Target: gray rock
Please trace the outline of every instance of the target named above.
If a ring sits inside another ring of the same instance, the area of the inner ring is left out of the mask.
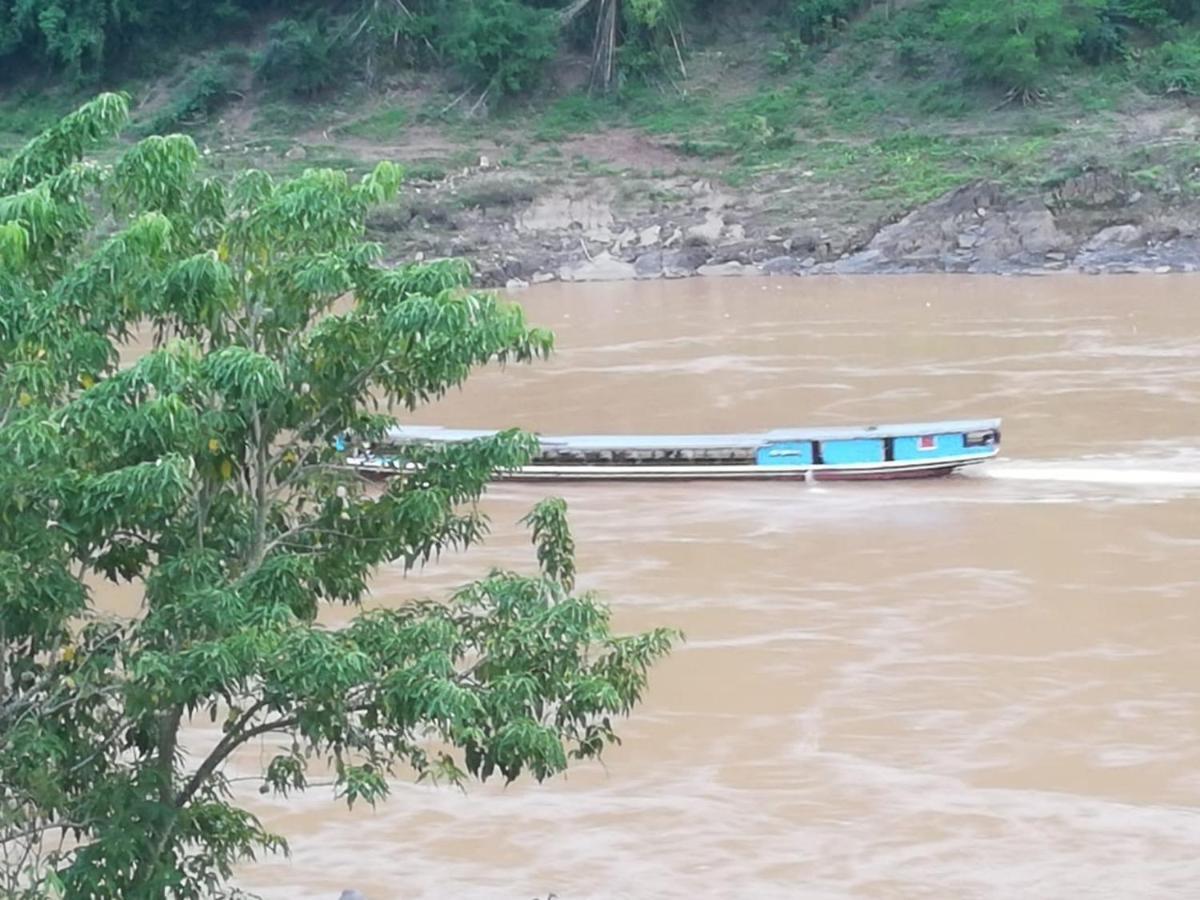
[[[656,246],[660,242],[661,226],[656,224],[647,227],[640,230],[638,234],[638,244],[644,247]]]
[[[590,195],[575,197],[562,192],[536,197],[531,204],[517,215],[514,221],[516,229],[523,233],[559,233],[576,229],[590,240],[607,243],[613,239],[614,214],[610,205],[605,197]]]
[[[338,900],[367,900],[366,896],[357,890],[349,889],[341,892]]]
[[[875,272],[934,271],[949,268],[960,271],[964,257],[973,271],[998,271],[1016,259],[1018,267],[1031,265],[1046,252],[1071,249],[1072,241],[1059,230],[1053,214],[1039,198],[1031,198],[1012,206],[1006,206],[1006,198],[998,186],[982,183],[956,189],[880,230],[863,249],[839,260],[835,266],[839,272]],[[971,256],[963,257],[964,251],[971,251]]]
[[[627,280],[635,277],[635,269],[632,264],[613,257],[607,253],[601,253],[591,259],[580,263],[564,265],[559,270],[559,277],[565,281],[604,281]]]
[[[745,239],[745,228],[740,224],[733,224],[726,229],[725,238],[725,243],[742,243]]]
[[[697,270],[697,275],[708,277],[725,277],[751,275],[758,274],[756,267],[746,265],[737,261],[729,261],[721,263],[701,265]]]
[[[962,254],[945,254],[941,260],[941,267],[945,272],[952,273],[961,273],[970,271],[975,261],[970,255]]]
[[[802,264],[793,257],[787,256],[779,256],[768,259],[761,264],[761,268],[764,273],[768,275],[792,275],[802,269]]]
[[[1009,214],[1010,228],[1015,234],[1021,246],[1025,251],[1035,254],[1064,249],[1070,242],[1058,229],[1053,214],[1042,204],[1026,206]]]
[[[679,250],[664,252],[662,256],[662,272],[664,277],[671,278],[687,277],[695,274],[698,268],[705,263],[707,255],[703,250],[696,248],[684,248]]]
[[[1141,228],[1133,224],[1125,224],[1107,227],[1103,229],[1086,242],[1084,250],[1095,250],[1116,245],[1125,246],[1135,244],[1142,240],[1143,235]]]
[[[638,238],[638,233],[631,228],[626,227],[617,236],[611,249],[611,252],[618,252],[623,250]]]
[[[880,249],[868,249],[839,260],[832,264],[834,271],[838,274],[855,274],[888,271],[890,261],[886,259]]]
[[[635,278],[642,279],[658,278],[663,276],[663,253],[659,251],[652,251],[639,255],[634,262]]]
[[[1103,169],[1098,169],[1082,173],[1063,182],[1055,191],[1055,202],[1061,206],[1071,206],[1077,208],[1098,208],[1109,207],[1127,201],[1128,188],[1123,176]]]
[[[711,212],[706,214],[704,223],[689,227],[686,232],[687,243],[693,245],[711,245],[716,243],[720,238],[725,226],[724,219],[719,215]]]
[[[537,271],[531,277],[531,282],[534,284],[539,284],[557,280],[557,275],[551,272]]]
[[[297,145],[290,148],[284,155],[285,159],[289,160],[298,161],[306,159],[307,155],[306,149],[302,146]]]
[[[820,234],[808,228],[800,228],[793,231],[785,242],[785,246],[788,251],[810,254],[814,252],[822,242]]]

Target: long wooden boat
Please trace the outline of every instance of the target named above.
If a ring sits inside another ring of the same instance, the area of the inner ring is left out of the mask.
[[[513,480],[673,480],[719,479],[870,480],[944,476],[966,465],[979,464],[997,455],[1000,442],[1000,419],[888,425],[774,430],[761,433],[692,435],[604,435],[538,436],[539,449],[533,460],[521,469],[499,473],[497,477]],[[494,435],[495,431],[406,426],[395,428],[373,446],[360,448],[347,457],[347,464],[367,475],[384,477],[412,472],[417,467],[406,457],[406,447],[462,442]]]

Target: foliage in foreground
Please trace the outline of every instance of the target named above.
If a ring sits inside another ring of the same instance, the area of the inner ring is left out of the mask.
[[[614,636],[605,606],[573,591],[572,548],[562,502],[542,503],[529,517],[543,572],[534,578],[498,570],[447,601],[357,612],[340,630],[321,627],[322,604],[362,604],[372,572],[384,565],[413,566],[445,549],[471,546],[487,524],[474,506],[492,472],[527,460],[531,440],[515,433],[422,455],[420,474],[372,488],[342,469],[334,438],[348,431],[370,437],[393,422],[376,404],[412,408],[440,396],[479,363],[530,360],[550,350],[550,335],[527,326],[519,309],[465,289],[465,268],[454,263],[382,269],[378,248],[361,240],[366,210],[396,193],[401,173],[386,163],[355,185],[339,172],[314,170],[286,183],[249,170],[228,186],[196,177],[198,151],[185,136],[148,137],[107,168],[85,160],[86,148],[120,128],[128,113],[123,98],[105,94],[0,164],[0,840],[5,897],[194,898],[220,895],[234,863],[285,845],[231,799],[226,765],[251,740],[267,748],[263,787],[285,794],[307,788],[310,769],[329,774],[348,803],[380,801],[393,771],[458,782],[470,776],[544,779],[615,741],[613,722],[641,697],[649,666],[669,649],[671,633]],[[101,580],[139,584],[140,609],[126,618],[97,609],[87,587]],[[153,351],[118,366],[119,341],[134,329],[156,336]],[[181,743],[184,726],[212,720],[212,742]]]

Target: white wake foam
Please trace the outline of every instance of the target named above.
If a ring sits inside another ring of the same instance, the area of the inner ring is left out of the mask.
[[[1128,467],[1105,465],[1084,465],[1068,463],[1046,463],[1042,464],[1002,464],[981,467],[970,474],[975,476],[1007,481],[1048,482],[1144,487],[1200,488],[1200,471],[1141,467]]]

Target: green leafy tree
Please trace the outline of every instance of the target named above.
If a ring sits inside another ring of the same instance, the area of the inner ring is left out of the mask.
[[[512,95],[527,91],[535,85],[545,64],[554,56],[557,48],[557,23],[551,11],[533,8],[517,0],[461,0],[448,19],[443,43],[447,56],[466,78],[498,96]]]
[[[952,0],[941,13],[940,24],[945,36],[962,55],[974,77],[1009,91],[1011,96],[1027,101],[1038,97],[1049,76],[1073,60],[1084,30],[1094,27],[1106,0],[1012,0],[1002,3],[980,3],[973,0]]]
[[[207,37],[244,25],[252,12],[278,4],[278,0],[0,0],[0,57],[21,55],[39,64],[46,64],[74,79],[90,79],[111,68],[114,62],[124,57],[138,58],[160,54],[165,46]],[[25,69],[9,59],[9,65],[0,67],[0,80],[7,73],[17,76]],[[309,0],[302,0],[287,7],[319,5]]]
[[[1121,19],[1141,27],[1157,30],[1165,30],[1176,24],[1189,22],[1200,16],[1200,0],[1109,0],[1106,11],[1110,17]]]
[[[785,7],[783,20],[793,30],[804,44],[816,44],[826,41],[853,16],[869,5],[869,0],[792,0]]]
[[[345,628],[323,628],[317,617],[322,604],[360,605],[379,565],[415,566],[444,549],[470,546],[487,530],[475,503],[494,472],[528,460],[532,439],[517,433],[414,455],[418,473],[373,487],[346,470],[335,439],[348,432],[370,437],[394,422],[387,410],[423,405],[462,381],[476,364],[538,358],[550,349],[550,335],[527,326],[518,308],[469,290],[461,263],[379,267],[379,248],[362,240],[365,211],[397,191],[401,172],[387,163],[354,184],[341,172],[315,169],[284,183],[250,170],[227,185],[198,177],[196,148],[186,136],[148,137],[107,167],[86,160],[87,148],[122,127],[125,100],[108,94],[85,106],[0,165],[0,837],[5,897],[194,898],[223,895],[233,864],[285,845],[232,801],[223,771],[230,754],[251,740],[270,738],[263,789],[287,793],[306,789],[310,762],[330,771],[347,802],[382,800],[393,772],[458,782],[471,776],[544,779],[615,741],[612,721],[638,702],[649,668],[673,640],[666,630],[616,637],[603,604],[573,591],[574,561],[562,502],[545,502],[528,516],[542,573],[494,572],[447,600],[356,612]],[[141,611],[125,619],[96,607],[87,588],[97,578],[141,585]],[[185,756],[180,727],[198,717],[214,721],[216,743],[198,759]],[[131,364],[118,365],[119,342],[135,329],[155,336],[153,349]]]
[[[259,83],[277,92],[304,97],[312,96],[335,84],[344,67],[340,60],[347,47],[339,47],[323,21],[302,21],[294,19],[285,19],[271,26],[266,45],[255,61],[255,74]]]
[[[1176,41],[1167,41],[1143,54],[1135,70],[1139,81],[1144,88],[1150,92],[1167,95],[1200,96],[1200,40],[1194,36]]]
[[[675,63],[686,77],[683,50],[685,43],[682,21],[683,0],[572,0],[561,12],[561,23],[565,28],[585,14],[594,16],[593,37],[591,43],[591,89],[607,93],[618,87],[618,62],[624,70],[646,73],[652,70],[660,71]]]
[[[114,22],[136,13],[136,5],[119,0],[112,2],[105,0],[49,0],[45,2],[30,2],[26,0],[0,0],[0,53],[5,53],[31,45],[75,78],[98,69],[105,58],[106,46],[113,38],[112,31]]]

